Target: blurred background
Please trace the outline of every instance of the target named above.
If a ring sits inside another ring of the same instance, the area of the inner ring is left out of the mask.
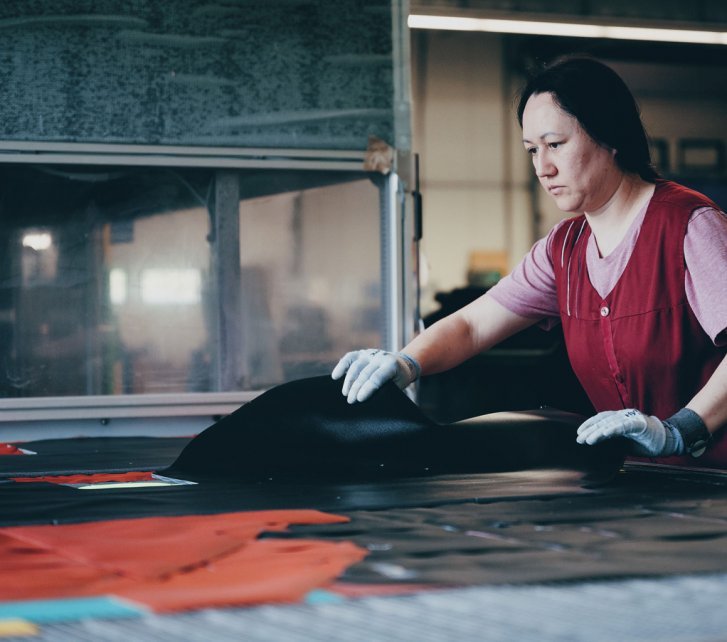
[[[0,141],[0,394],[7,417],[55,417],[66,406],[68,418],[142,412],[138,407],[159,404],[159,413],[223,413],[271,386],[302,377],[326,374],[345,351],[372,346],[400,349],[422,328],[477,297],[501,278],[561,216],[536,182],[515,116],[516,97],[528,71],[562,54],[583,53],[604,61],[622,75],[639,101],[659,171],[726,204],[727,6],[719,0],[590,2],[586,0],[359,1],[305,0],[186,2],[90,2],[78,0],[42,0],[1,5]],[[536,328],[452,373],[423,383],[417,394],[422,405],[441,418],[543,404],[589,411],[568,369],[558,329],[548,334]]]

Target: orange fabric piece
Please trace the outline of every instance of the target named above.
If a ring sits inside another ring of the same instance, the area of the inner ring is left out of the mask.
[[[167,580],[133,585],[116,591],[117,595],[148,606],[158,612],[197,609],[225,605],[256,604],[300,601],[311,589],[327,587],[349,566],[363,559],[367,552],[350,542],[335,543],[306,540],[270,540],[256,542],[256,546],[237,551],[220,563],[214,563],[196,573],[175,575]]]
[[[24,455],[23,451],[17,447],[11,444],[4,443],[0,443],[0,455]]]
[[[329,586],[347,567],[365,558],[365,550],[349,542],[337,543],[298,539],[255,539],[265,531],[283,532],[290,524],[331,524],[348,522],[348,518],[310,510],[288,510],[119,520],[78,524],[0,528],[0,600],[43,599],[111,594],[134,600],[161,612],[228,605],[239,605],[301,600],[309,590]]]
[[[151,471],[142,471],[138,472],[114,473],[75,474],[73,475],[54,475],[30,477],[19,477],[11,478],[14,482],[24,483],[43,482],[61,484],[88,484],[110,482],[122,482],[149,481],[153,479]]]

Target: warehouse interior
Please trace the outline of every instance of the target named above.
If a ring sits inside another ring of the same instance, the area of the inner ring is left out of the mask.
[[[348,405],[329,373],[347,351],[369,348],[398,352],[423,330],[487,292],[564,216],[537,182],[515,113],[519,91],[531,71],[564,54],[583,54],[604,62],[622,77],[637,99],[658,172],[727,208],[727,8],[720,2],[544,0],[196,0],[100,2],[43,0],[0,6],[4,42],[0,67],[0,245],[0,541],[6,587],[0,600],[0,638],[50,640],[280,640],[720,640],[727,627],[722,601],[727,581],[727,474],[715,467],[666,465],[627,459],[623,443],[575,446],[574,429],[595,411],[569,364],[562,331],[534,326],[449,371],[424,377],[403,391],[389,384],[367,404]]]

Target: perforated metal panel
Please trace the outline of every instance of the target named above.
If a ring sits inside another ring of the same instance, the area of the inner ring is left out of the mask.
[[[0,88],[0,139],[17,140],[151,144],[250,146],[322,149],[364,149],[370,134],[394,143],[394,41],[392,35],[392,5],[390,0],[334,0],[207,3],[203,0],[125,0],[121,1],[37,0],[33,2],[3,2],[0,6]]]

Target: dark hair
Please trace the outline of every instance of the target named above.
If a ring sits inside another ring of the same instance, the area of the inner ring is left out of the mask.
[[[516,114],[521,127],[525,105],[533,94],[550,93],[558,105],[566,112],[577,119],[583,129],[598,143],[616,151],[615,160],[622,170],[638,174],[646,181],[653,182],[660,176],[651,162],[649,143],[640,115],[639,107],[629,89],[619,75],[605,64],[586,57],[564,57],[548,65],[530,78],[521,93]]]

